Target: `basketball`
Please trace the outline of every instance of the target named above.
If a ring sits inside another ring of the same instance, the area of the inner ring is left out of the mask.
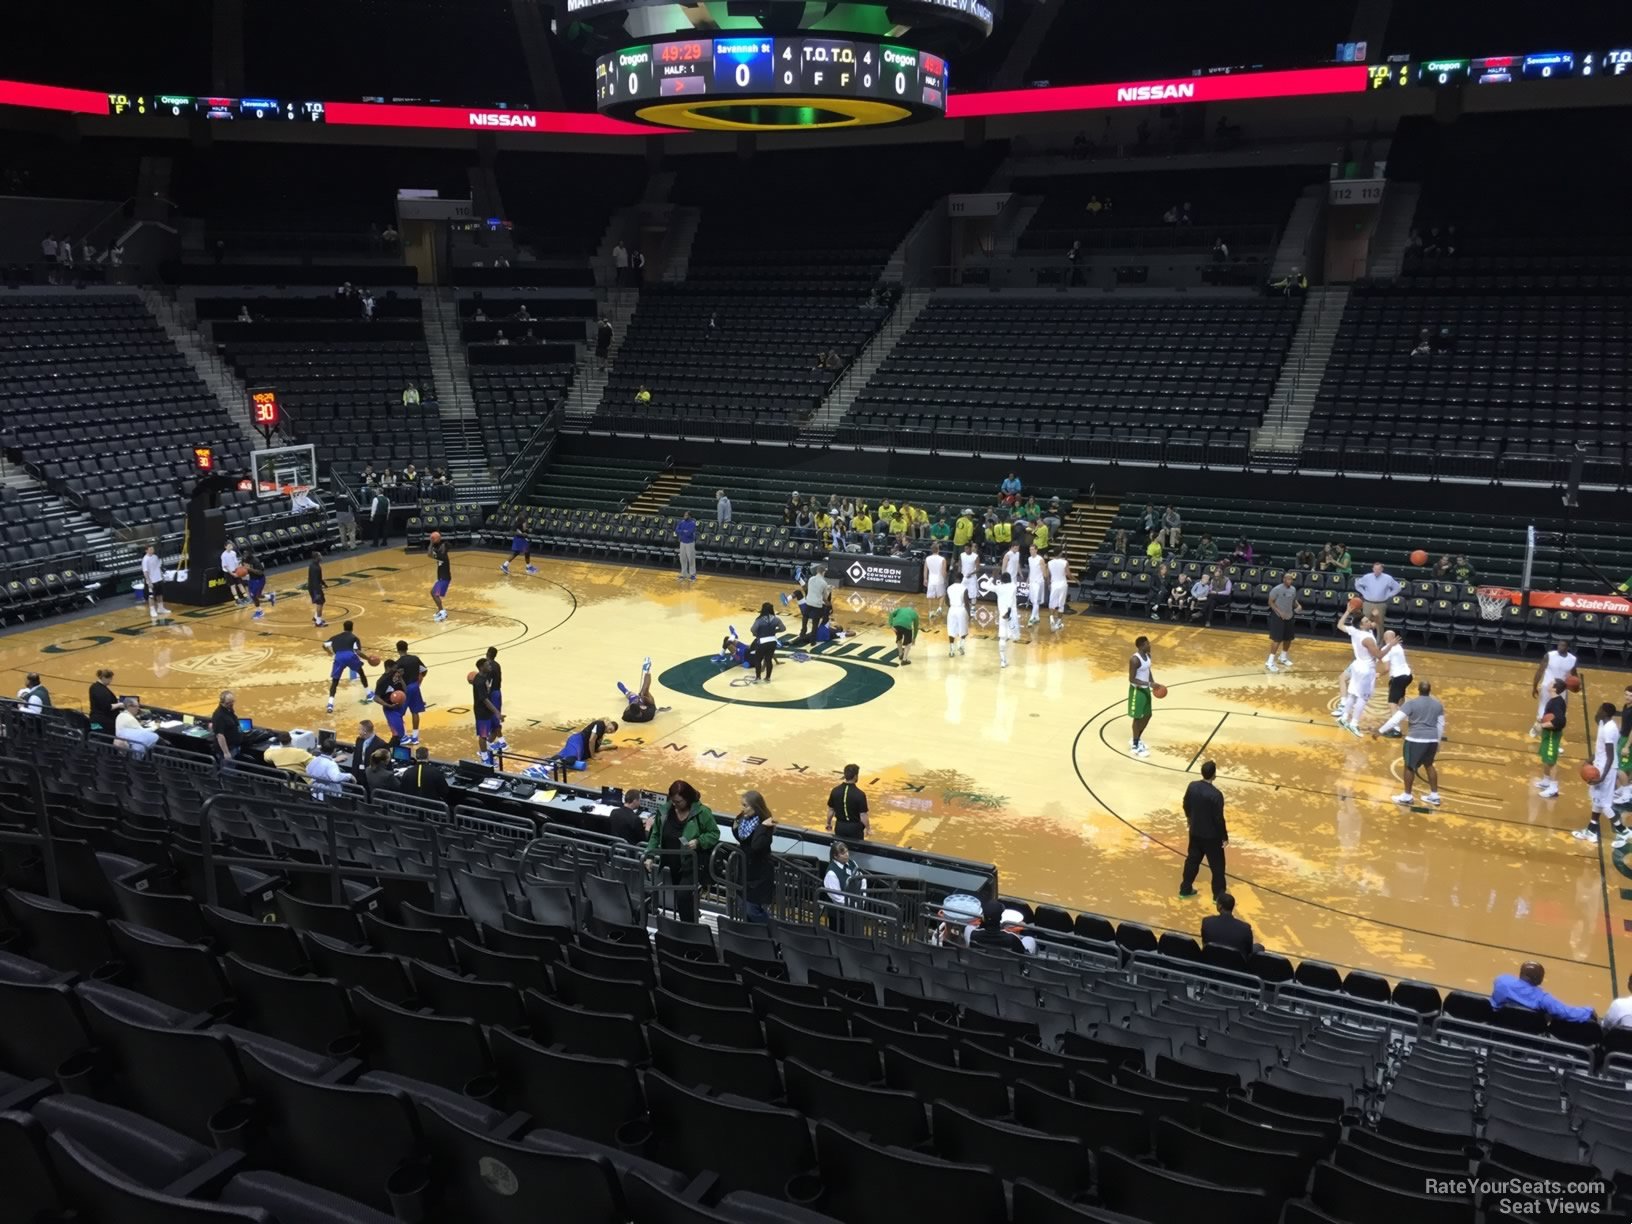
[[[247,577],[249,573],[248,567],[241,564],[234,569],[234,576],[241,579]]]
[[[381,657],[377,655],[368,655],[366,658],[369,665],[377,668],[381,662]]]
[[[429,539],[432,544],[440,543],[442,539],[441,533],[438,531],[432,531],[429,536]]]
[[[401,689],[390,693],[388,700],[388,704],[393,707],[397,707],[405,704],[406,699],[406,695]]]
[[[1151,690],[1153,697],[1160,699],[1165,698],[1168,692],[1166,687],[1159,684],[1154,684]]]
[[[1358,596],[1351,596],[1348,601],[1347,608],[1350,613],[1361,611],[1365,602]]]
[[[478,672],[473,670],[467,673],[467,683],[474,683],[478,677]]]
[[[1410,562],[1416,567],[1426,566],[1429,560],[1429,555],[1427,551],[1419,548],[1411,552],[1409,556]]]
[[[1581,677],[1577,674],[1571,673],[1565,679],[1565,686],[1568,691],[1572,692],[1576,692],[1580,691],[1582,684]]]
[[[1589,784],[1596,784],[1601,781],[1602,773],[1598,766],[1589,762],[1581,766],[1580,775],[1583,781]]]

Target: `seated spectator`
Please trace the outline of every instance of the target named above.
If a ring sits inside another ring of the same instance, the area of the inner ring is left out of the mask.
[[[342,750],[334,743],[327,743],[320,748],[320,753],[310,758],[305,771],[309,781],[309,787],[312,798],[319,801],[342,795],[345,774],[338,756]]]
[[[320,508],[318,503],[312,498],[308,489],[302,488],[296,488],[291,498],[291,513],[297,514],[317,512]]]
[[[1238,539],[1232,551],[1231,560],[1241,564],[1252,564],[1255,555],[1251,542],[1243,537]]]
[[[305,749],[294,747],[289,732],[277,732],[277,745],[263,750],[262,757],[267,765],[294,773],[304,773],[313,756]]]
[[[1316,555],[1312,549],[1304,548],[1297,553],[1295,563],[1297,569],[1306,573],[1313,572],[1316,567]]]
[[[1113,555],[1126,557],[1128,551],[1129,539],[1127,529],[1118,529],[1113,538],[1112,551]]]
[[[422,401],[421,392],[416,383],[410,381],[401,394],[401,401],[404,407],[412,407],[419,406]]]
[[[1011,471],[1000,484],[1000,502],[1005,505],[1013,506],[1018,503],[1020,495],[1023,490],[1022,483],[1016,472]]]
[[[1091,216],[1096,217],[1102,213],[1103,206],[1097,195],[1092,195],[1084,209]],[[1077,140],[1081,142],[1081,146],[1085,149],[1087,143],[1085,135],[1079,132]]]
[[[809,510],[801,505],[795,516],[792,526],[794,535],[799,538],[806,539],[814,538],[815,532],[815,521]]]
[[[519,321],[528,322],[532,319],[524,302],[515,313],[514,317]]]
[[[1060,501],[1058,497],[1053,497],[1046,512],[1043,516],[1043,520],[1052,531],[1058,531],[1063,523],[1063,515]]]
[[[1004,927],[1004,908],[1001,901],[989,898],[983,904],[981,925],[969,934],[969,943],[972,948],[980,948],[985,950],[1026,954],[1026,948],[1020,936]]]
[[[1177,205],[1169,207],[1162,215],[1162,220],[1164,224],[1171,225],[1177,225],[1179,222],[1179,211]]]
[[[1410,353],[1411,357],[1430,355],[1432,351],[1431,338],[1428,328],[1422,328],[1417,341]]]
[[[1476,581],[1476,574],[1465,554],[1459,554],[1452,569],[1452,577],[1456,582],[1466,585],[1474,585]]]
[[[640,385],[635,394],[634,399],[637,404],[643,406],[649,405],[652,401],[652,392],[644,385]]]
[[[485,312],[479,304],[472,317],[474,322],[487,322],[487,317]]]
[[[1233,593],[1233,583],[1224,568],[1220,566],[1214,569],[1209,580],[1210,589],[1204,609],[1204,624],[1210,627],[1217,608],[1228,603]]]
[[[391,791],[394,787],[395,777],[391,749],[382,747],[370,753],[361,776],[362,781],[369,795]]]
[[[820,538],[826,539],[830,537],[834,529],[834,519],[824,508],[818,511],[814,518],[814,527]]]
[[[864,537],[870,536],[874,529],[874,521],[864,506],[850,519],[850,529],[852,534],[858,534]]]
[[[1345,542],[1338,542],[1335,546],[1335,551],[1332,570],[1344,578],[1352,577],[1353,567],[1353,557]]]
[[[1165,605],[1168,620],[1177,623],[1184,623],[1190,620],[1196,606],[1196,602],[1192,594],[1192,586],[1175,567],[1168,581]]]
[[[509,341],[504,331],[500,328],[495,335],[495,343],[499,346],[509,346]]]
[[[1230,252],[1228,246],[1221,237],[1215,237],[1212,249],[1212,260],[1216,263],[1227,262],[1230,258]]]
[[[1167,505],[1162,517],[1159,537],[1167,547],[1171,548],[1177,545],[1182,535],[1182,519],[1180,515],[1172,505]]]
[[[1455,562],[1453,555],[1446,553],[1440,557],[1434,568],[1433,576],[1436,580],[1450,581],[1452,568]]]
[[[1597,1018],[1593,1009],[1565,1004],[1541,988],[1545,973],[1544,966],[1530,960],[1521,966],[1517,975],[1507,974],[1498,976],[1493,983],[1491,1002],[1493,1008],[1516,1006],[1543,1013],[1551,1017],[1569,1021],[1588,1021]]]
[[[158,741],[159,737],[157,732],[144,726],[140,720],[139,700],[133,696],[122,697],[121,707],[115,719],[114,730],[115,741],[127,744],[133,756],[140,758],[145,756],[148,748]]]
[[[1193,609],[1197,607],[1206,608],[1212,591],[1212,582],[1211,571],[1204,570],[1190,588],[1190,596]]]
[[[1157,534],[1152,532],[1145,548],[1145,555],[1148,560],[1159,562],[1163,555],[1163,547]]]
[[[240,310],[236,318],[236,322],[243,323],[253,323],[254,320],[247,304],[241,306]]]
[[[372,462],[366,464],[359,482],[365,486],[370,486],[376,484],[379,479]]]
[[[1204,533],[1197,542],[1196,558],[1206,564],[1217,560],[1219,556],[1219,551],[1211,535]]]
[[[1217,914],[1203,919],[1201,926],[1202,948],[1213,946],[1232,948],[1246,957],[1262,949],[1262,945],[1254,942],[1252,926],[1235,916],[1235,900],[1229,892],[1223,892],[1216,898]]]
[[[952,532],[951,527],[944,515],[937,518],[934,523],[930,525],[929,536],[932,541],[941,542],[946,542],[950,540]]]
[[[1627,984],[1628,993],[1614,1000],[1605,1011],[1602,1021],[1602,1027],[1606,1032],[1615,1028],[1632,1028],[1632,976],[1629,976]]]

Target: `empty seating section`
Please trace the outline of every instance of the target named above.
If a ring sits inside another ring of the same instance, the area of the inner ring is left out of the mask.
[[[530,105],[534,100],[512,7],[500,0],[369,0],[339,10],[319,0],[248,0],[243,14],[246,96],[354,101],[367,98],[431,100],[454,105]],[[326,54],[311,55],[314,39],[320,41]],[[425,186],[405,180],[400,186]]]
[[[249,443],[135,294],[0,294],[0,425],[6,444],[51,488],[108,525],[179,522],[186,502],[179,480],[192,472],[193,446],[210,444],[224,470],[247,470]]]
[[[1064,5],[1026,74],[1029,80],[1055,84],[1181,78],[1211,67],[1247,65],[1270,68],[1307,67],[1331,61],[1335,45],[1350,37],[1353,4],[1308,5],[1294,0],[1272,0],[1254,8],[1251,22],[1238,21],[1239,14],[1196,0],[1159,6]]]
[[[590,294],[522,294],[499,296],[488,294],[460,298],[458,309],[475,408],[488,456],[501,465],[517,454],[555,406],[565,398],[574,380],[577,356],[593,325],[596,303]],[[501,329],[508,343],[496,342]],[[538,343],[526,342],[529,331]]]
[[[1202,1201],[1210,1218],[1233,1222],[1497,1219],[1500,1190],[1424,1194],[1424,1179],[1557,1179],[1620,1220],[1632,1209],[1632,1067],[1625,1042],[1589,1026],[1494,1016],[1485,997],[1269,955],[1203,953],[1189,937],[1013,900],[1040,951],[1028,957],[929,942],[930,924],[887,937],[715,915],[705,924],[648,916],[637,848],[589,841],[558,827],[547,837],[472,812],[455,826],[357,798],[323,809],[293,803],[247,768],[206,825],[199,806],[221,782],[160,750],[140,763],[97,743],[43,740],[62,900],[47,899],[38,857],[8,852],[0,866],[0,1142],[20,1219],[92,1202],[119,1219],[381,1223],[406,1217],[502,1224],[549,1217],[600,1223],[890,1224],[931,1211],[988,1224],[1105,1220],[1168,1224]],[[254,864],[218,872],[216,903],[205,903],[199,837]],[[0,771],[0,821],[31,824],[25,779]],[[338,904],[323,866],[328,843],[348,876]]]
[[[208,93],[212,82],[210,5],[204,0],[159,0],[136,11],[111,0],[87,0],[74,8],[71,20],[80,37],[65,28],[65,12],[41,6],[8,13],[7,37],[0,41],[0,78],[79,87],[97,91],[137,87],[125,84],[133,61],[144,64],[144,89],[164,90],[191,95]],[[94,161],[86,149],[72,160]]]
[[[1290,502],[1265,503],[1193,496],[1171,498],[1135,493],[1126,496],[1082,579],[1089,598],[1103,608],[1147,617],[1158,567],[1144,555],[1143,507],[1153,505],[1158,515],[1170,501],[1182,515],[1185,555],[1169,561],[1169,573],[1193,583],[1210,565],[1194,559],[1202,535],[1213,537],[1233,586],[1230,600],[1216,609],[1212,624],[1266,625],[1268,589],[1289,569],[1298,573],[1303,626],[1312,631],[1329,631],[1352,590],[1352,577],[1297,566],[1297,555],[1307,549],[1319,557],[1328,543],[1347,544],[1358,575],[1380,559],[1405,588],[1393,601],[1387,618],[1416,640],[1451,646],[1536,653],[1563,636],[1584,658],[1624,664],[1632,657],[1632,620],[1616,615],[1512,606],[1497,622],[1482,618],[1476,598],[1475,585],[1518,587],[1522,577],[1527,528],[1533,521],[1541,533],[1564,529],[1562,522],[1450,510],[1422,511]],[[1600,542],[1615,540],[1620,524],[1580,520],[1572,529],[1583,546],[1581,556],[1542,554],[1535,581],[1549,586],[1556,580],[1566,590],[1602,591],[1597,574],[1624,566],[1623,552]],[[1474,572],[1473,584],[1434,578],[1431,568],[1410,566],[1407,556],[1418,547],[1430,551],[1431,565],[1445,555],[1466,555]],[[1230,553],[1239,539],[1251,542],[1252,563],[1229,563]],[[1130,553],[1116,553],[1115,537],[1126,530]]]
[[[1232,169],[1184,172],[1061,175],[1047,178],[1016,178],[1012,189],[1026,195],[1041,195],[1043,200],[1019,241],[1021,251],[1062,253],[1079,239],[1090,253],[1109,250],[1210,251],[1216,238],[1224,240],[1234,258],[1270,255],[1301,188],[1326,176],[1327,167],[1278,167],[1271,169]],[[1190,224],[1165,223],[1165,212],[1190,203]],[[1113,202],[1112,212],[1089,212],[1087,205],[1092,197]]]
[[[1259,423],[1297,322],[1301,302],[1295,299],[1129,293],[1088,297],[939,294],[929,303],[858,396],[839,434],[865,439],[867,430],[909,431],[921,435],[970,434],[1030,441],[1067,438],[1117,454],[1146,446],[1186,459],[1245,454],[1252,429]]]
[[[892,253],[921,214],[948,184],[979,174],[984,157],[952,169],[932,152],[853,149],[840,154],[766,155],[755,159],[751,177],[718,158],[685,158],[672,193],[677,201],[702,208],[683,284],[648,286],[626,332],[598,414],[637,422],[712,417],[730,426],[760,424],[792,434],[793,424],[813,411],[836,376],[834,368],[816,368],[818,355],[836,353],[841,367],[853,360],[885,316],[867,303]],[[856,207],[856,184],[872,180],[891,189],[868,194],[866,208]],[[633,397],[642,385],[652,393],[651,403],[637,406]]]
[[[290,424],[299,440],[314,444],[321,468],[357,472],[366,464],[402,468],[411,461],[423,469],[444,464],[445,454],[441,423],[434,401],[432,367],[418,318],[372,322],[327,322],[223,323],[214,325],[215,337],[246,384],[277,387],[287,406]],[[401,395],[410,382],[416,383],[425,399],[419,406],[403,406]]]
[[[588,257],[597,252],[614,211],[639,200],[647,178],[647,168],[640,158],[500,151],[494,164],[499,187],[516,239],[541,257]],[[564,91],[592,85],[592,72],[586,71],[587,61],[575,52],[561,76]],[[582,109],[594,106],[590,96]],[[525,270],[518,264],[512,271]]]
[[[1443,133],[1427,125],[1404,128],[1397,148],[1426,175],[1415,221],[1423,243],[1406,254],[1402,275],[1391,283],[1360,286],[1351,296],[1319,391],[1303,451],[1309,466],[1411,472],[1454,470],[1456,463],[1477,464],[1504,478],[1561,479],[1572,444],[1584,443],[1587,481],[1622,482],[1628,453],[1619,421],[1632,397],[1632,366],[1627,343],[1632,321],[1632,245],[1597,201],[1632,184],[1625,166],[1567,167],[1516,198],[1488,190],[1484,174],[1492,157],[1545,156],[1561,123],[1584,141],[1617,130],[1600,116],[1572,115],[1469,117]]]

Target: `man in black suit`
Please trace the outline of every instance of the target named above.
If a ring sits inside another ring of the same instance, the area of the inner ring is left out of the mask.
[[[376,750],[389,748],[389,742],[376,734],[373,722],[365,719],[360,721],[358,725],[359,730],[350,762],[350,771],[360,782],[371,755]]]
[[[1201,862],[1205,858],[1210,869],[1213,895],[1215,899],[1225,894],[1226,887],[1224,847],[1229,840],[1224,815],[1224,798],[1213,782],[1216,772],[1216,764],[1210,760],[1201,765],[1201,778],[1188,786],[1183,799],[1183,809],[1188,823],[1189,843],[1179,893],[1180,898],[1191,898],[1198,895],[1193,886]]]
[[[1202,947],[1219,946],[1233,949],[1248,957],[1262,947],[1253,941],[1253,931],[1250,924],[1234,916],[1235,901],[1232,895],[1226,892],[1216,898],[1217,914],[1201,921]]]

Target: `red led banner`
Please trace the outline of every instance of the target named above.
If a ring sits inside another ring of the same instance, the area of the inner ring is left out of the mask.
[[[487,108],[335,102],[324,102],[325,123],[329,125],[353,125],[578,135],[593,136],[646,136],[673,130],[611,119],[592,112],[525,111]]]
[[[947,105],[947,119],[959,119],[1186,103],[1203,103],[1365,92],[1368,87],[1368,67],[1358,64],[1307,69],[1178,78],[1163,80],[1053,87],[950,95]]]
[[[110,106],[108,95],[103,92],[0,80],[0,104],[49,110],[101,115],[108,114]]]

